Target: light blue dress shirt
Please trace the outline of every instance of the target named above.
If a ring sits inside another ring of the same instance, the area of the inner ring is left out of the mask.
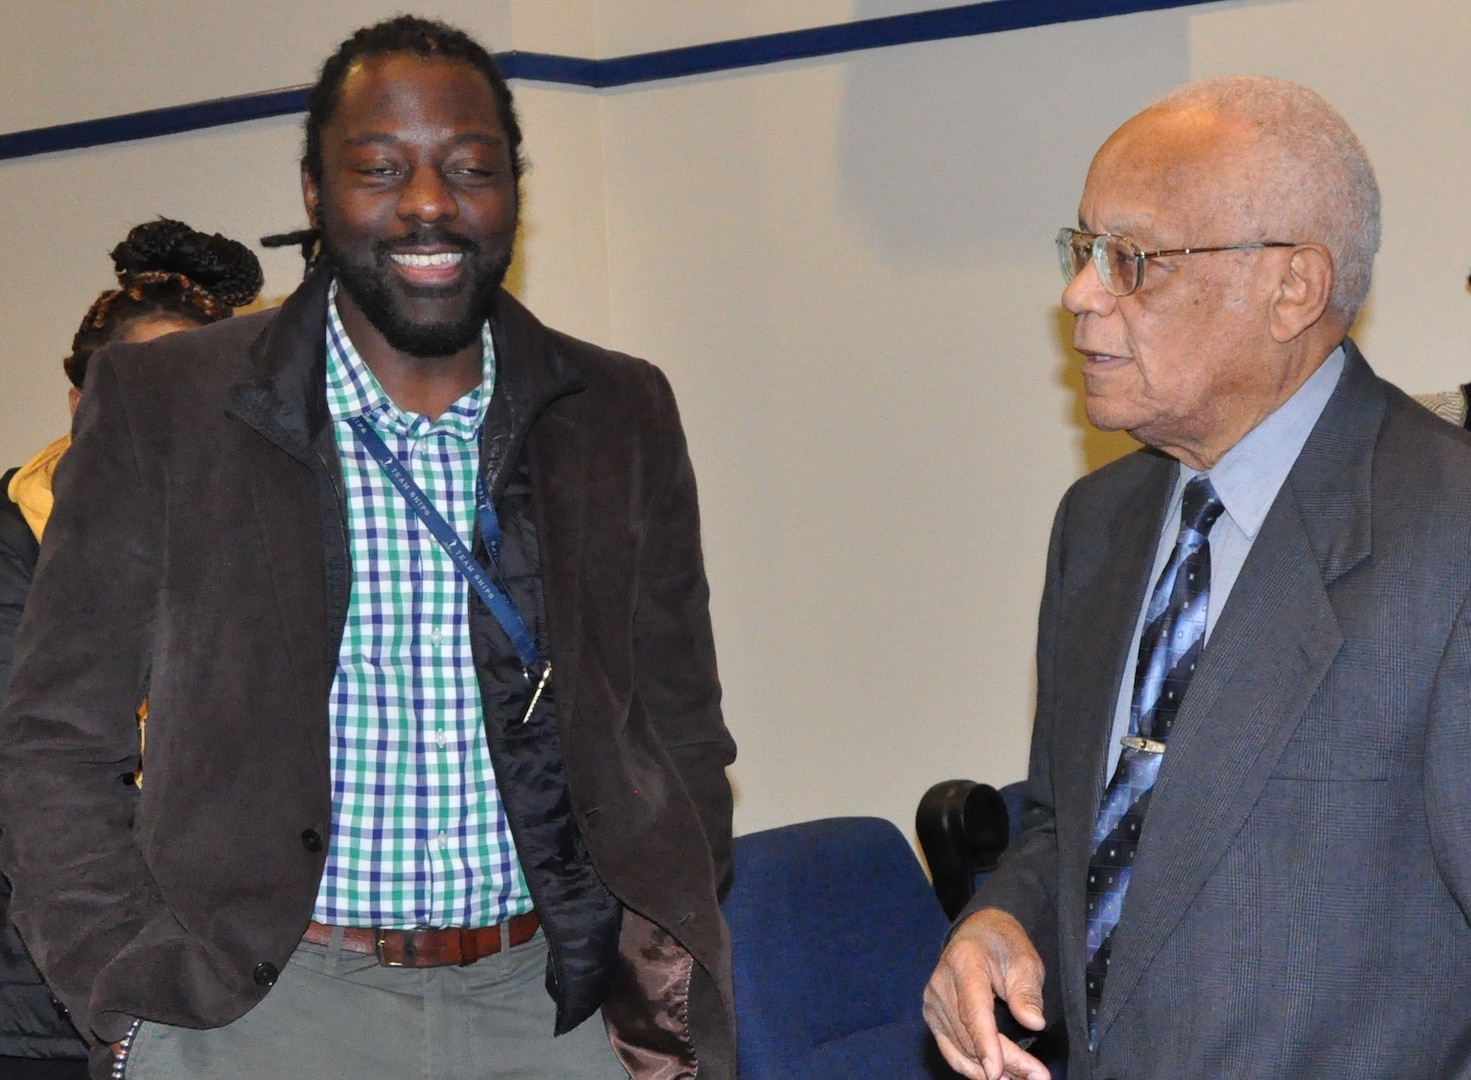
[[[1207,642],[1259,531],[1281,487],[1338,383],[1346,361],[1342,347],[1335,350],[1288,400],[1251,430],[1206,473],[1225,508],[1210,533],[1211,579],[1206,628]],[[1138,616],[1117,696],[1106,776],[1111,778],[1121,752],[1120,738],[1127,734],[1140,639],[1149,597],[1172,552],[1180,527],[1180,509],[1185,485],[1200,473],[1180,463],[1159,538],[1148,589]]]

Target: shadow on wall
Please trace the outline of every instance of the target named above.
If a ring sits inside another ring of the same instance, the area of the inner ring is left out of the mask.
[[[849,196],[879,249],[919,268],[968,266],[1029,256],[1052,262],[1051,240],[1058,227],[1073,220],[1087,166],[1098,145],[1122,121],[1189,76],[1189,17],[1186,11],[1166,11],[877,50],[853,56],[843,123],[844,170]],[[883,0],[857,0],[852,17],[862,19],[893,13]],[[897,161],[897,168],[874,168],[875,161]],[[1122,63],[1129,57],[1148,57],[1147,64]]]
[[[1350,328],[1348,334],[1357,342],[1363,341],[1371,332],[1367,329],[1374,321],[1375,309],[1373,292],[1371,284],[1371,291],[1365,303]]]
[[[935,272],[1038,279],[1056,263],[1051,239],[1061,225],[1072,223],[1090,159],[1107,134],[1157,96],[1190,77],[1190,13],[1179,9],[874,51],[853,57],[843,120],[843,179],[857,225],[899,271],[923,275]],[[1052,323],[1060,382],[1073,392],[1072,418],[1079,432],[1079,453],[1088,472],[1137,446],[1126,434],[1098,432],[1086,421],[1079,361],[1071,349],[1071,320],[1056,306],[1058,291],[1035,296],[1037,316]],[[1016,317],[995,307],[1016,304],[1016,294],[981,295],[964,317],[1004,325]],[[893,0],[856,0],[854,19],[894,14]],[[1125,63],[1130,57],[1147,57],[1147,63]]]

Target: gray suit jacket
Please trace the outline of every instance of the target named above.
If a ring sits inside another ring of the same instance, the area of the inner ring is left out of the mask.
[[[1048,1019],[1065,1018],[1071,1045],[1070,1078],[1313,1077],[1450,1077],[1471,1075],[1471,540],[1471,442],[1372,373],[1350,341],[1344,375],[1280,492],[1223,609],[1176,722],[1143,832],[1102,1002],[1098,1051],[1087,1051],[1084,991],[1084,883],[1117,689],[1144,592],[1176,464],[1142,450],[1078,482],[1063,500],[1054,525],[1038,638],[1039,695],[1023,835],[971,905],[1008,909],[1027,927],[1047,963]]]

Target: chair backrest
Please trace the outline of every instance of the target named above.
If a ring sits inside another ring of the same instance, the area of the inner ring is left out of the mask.
[[[950,1076],[921,1017],[921,997],[949,925],[907,840],[892,823],[879,818],[849,817],[819,820],[740,836],[735,841],[735,881],[723,906],[732,934],[740,1075],[745,1080],[849,1080],[872,1077],[887,1080],[925,1080]]]

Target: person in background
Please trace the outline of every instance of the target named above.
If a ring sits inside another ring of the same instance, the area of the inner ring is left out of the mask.
[[[1453,390],[1425,393],[1418,393],[1411,396],[1442,419],[1459,427],[1471,429],[1471,398],[1471,382]],[[1471,285],[1470,278],[1467,285]]]
[[[257,257],[240,242],[199,232],[182,222],[161,219],[136,226],[111,252],[119,287],[99,294],[82,321],[62,366],[71,384],[68,394],[72,411],[77,410],[91,354],[111,342],[139,342],[219,321],[255,299],[264,280]],[[10,887],[0,878],[0,920],[5,924],[0,943],[0,1078],[8,1080],[69,1080],[86,1077],[87,1047],[37,971],[14,925],[4,918]],[[53,442],[23,466],[0,475],[0,701],[9,681],[15,636],[29,592],[52,503],[51,483],[55,468],[71,443],[69,434]]]
[[[98,355],[56,481],[57,495],[0,724],[0,861],[14,882],[13,914],[58,995],[92,1039],[96,1080],[251,1080],[290,1077],[720,1080],[736,1076],[730,945],[717,897],[732,868],[732,739],[722,717],[693,469],[670,383],[654,365],[549,330],[502,288],[518,223],[521,134],[510,91],[486,49],[460,30],[403,15],[355,33],[326,62],[309,96],[300,184],[307,218],[321,238],[321,260],[281,308]],[[146,694],[152,728],[142,789],[117,782],[138,756],[128,712]]]
[[[1442,419],[1458,427],[1466,428],[1471,425],[1471,412],[1468,412],[1468,401],[1471,401],[1471,384],[1467,384],[1455,390],[1412,394],[1417,401]]]

